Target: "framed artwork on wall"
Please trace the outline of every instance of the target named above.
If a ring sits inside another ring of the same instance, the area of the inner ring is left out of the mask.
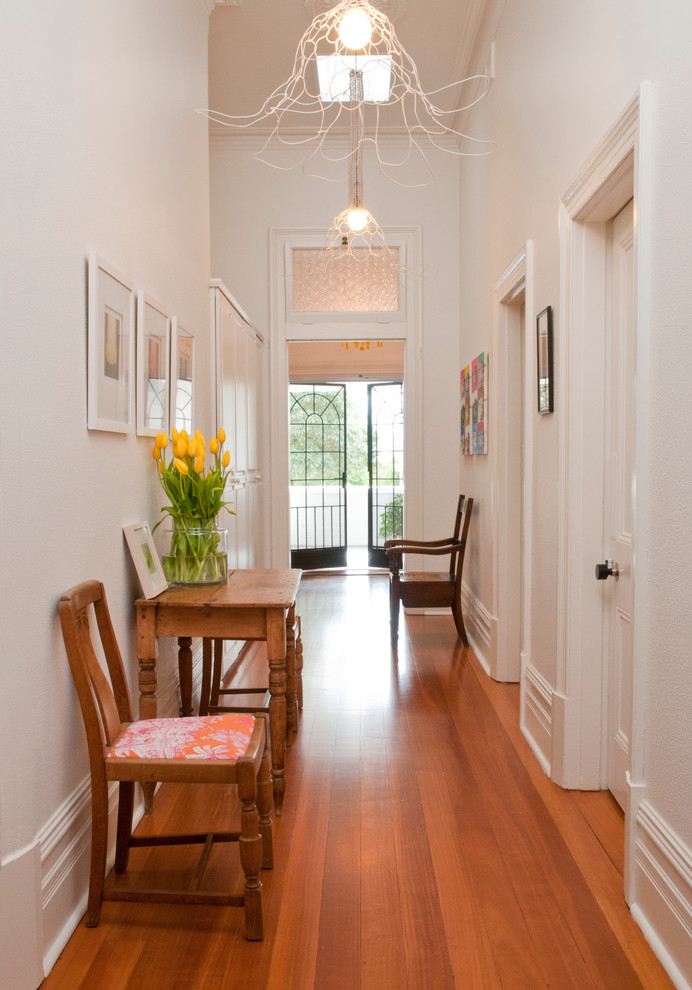
[[[192,435],[194,387],[194,336],[183,327],[176,317],[173,316],[171,338],[170,428],[184,429]]]
[[[463,455],[480,454],[487,454],[487,426],[486,415],[488,395],[488,352],[483,352],[461,371],[460,379],[461,399],[461,450]]]
[[[149,526],[145,522],[123,527],[123,532],[129,548],[142,589],[144,597],[148,599],[154,597],[165,590],[168,586]]]
[[[92,251],[88,259],[88,340],[87,429],[124,433],[130,432],[134,421],[135,398],[134,385],[135,308],[135,290],[130,281]]]
[[[554,412],[553,382],[553,342],[552,309],[549,305],[537,317],[537,391],[538,413],[542,415]]]
[[[169,388],[170,316],[164,307],[143,291],[138,294],[137,315],[137,436],[156,436],[159,431],[168,432],[169,418]]]

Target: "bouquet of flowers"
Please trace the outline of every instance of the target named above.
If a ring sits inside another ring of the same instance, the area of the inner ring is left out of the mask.
[[[152,454],[157,464],[159,478],[170,503],[161,509],[171,519],[172,527],[162,561],[163,570],[168,581],[175,584],[223,583],[227,576],[227,558],[225,544],[225,530],[217,530],[217,517],[222,508],[235,514],[224,498],[231,453],[222,450],[226,435],[222,427],[209,442],[209,452],[213,458],[212,464],[205,467],[207,450],[205,438],[199,430],[191,438],[186,431],[173,429],[171,436],[172,457],[166,459],[169,442],[167,434],[162,432],[157,435]],[[154,531],[164,520],[160,520],[153,528]]]

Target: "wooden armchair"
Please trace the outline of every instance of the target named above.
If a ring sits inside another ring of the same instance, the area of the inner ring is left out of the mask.
[[[247,938],[254,941],[263,938],[260,869],[272,867],[272,793],[267,745],[267,720],[265,715],[228,715],[133,721],[129,691],[102,584],[91,580],[68,591],[60,599],[59,608],[63,636],[85,726],[91,771],[92,813],[91,867],[86,925],[93,928],[99,924],[102,900],[118,900],[244,906]],[[132,836],[134,784],[138,783],[171,782],[236,784],[241,804],[241,831],[176,835]],[[200,863],[191,884],[186,889],[134,889],[105,884],[108,837],[108,782],[120,781],[115,867],[116,873],[126,870],[130,847],[195,843],[202,847]],[[242,895],[200,890],[202,875],[214,842],[238,841],[245,884]],[[92,605],[110,677],[110,682],[98,661],[90,623]]]
[[[460,494],[452,537],[433,541],[420,541],[403,538],[386,540],[384,544],[390,563],[390,625],[392,646],[397,649],[400,603],[409,608],[451,607],[458,633],[464,644],[468,645],[461,607],[461,585],[464,557],[473,499]],[[441,573],[422,571],[401,571],[402,555],[406,553],[449,556],[449,570]]]

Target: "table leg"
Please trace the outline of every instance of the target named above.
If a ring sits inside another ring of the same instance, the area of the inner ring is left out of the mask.
[[[191,649],[192,637],[178,637],[179,650],[178,655],[179,677],[181,700],[181,716],[186,717],[193,715],[192,700],[192,653]]]
[[[275,812],[277,817],[281,816],[285,786],[286,709],[286,614],[284,609],[270,608],[267,612],[267,653],[269,668],[269,690],[270,694],[269,715],[271,742],[272,774]]]
[[[286,622],[286,704],[287,708],[286,719],[286,745],[290,748],[292,735],[297,731],[298,725],[297,719],[296,670],[295,616],[295,608],[291,607],[288,611]]]
[[[157,717],[157,707],[156,690],[157,686],[156,667],[156,651],[155,614],[153,608],[138,609],[137,632],[138,636],[139,688],[140,692],[139,701],[139,719],[149,719]]]
[[[156,689],[157,685],[156,668],[156,654],[155,611],[149,608],[138,609],[137,622],[139,677],[139,719],[152,719],[157,717],[157,706]],[[156,783],[142,784],[145,814],[152,813]]]

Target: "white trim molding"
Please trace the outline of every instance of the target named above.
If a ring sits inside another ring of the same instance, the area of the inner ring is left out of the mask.
[[[467,584],[462,581],[461,593],[462,609],[467,636],[470,644],[476,656],[486,673],[490,675],[490,664],[489,660],[493,635],[493,620],[489,612]]]
[[[533,242],[529,239],[494,286],[493,323],[490,352],[490,421],[493,425],[491,505],[492,549],[492,617],[490,657],[490,675],[498,681],[519,681],[521,674],[521,653],[524,644],[530,641],[531,592],[532,492],[529,481],[531,472],[524,472],[524,487],[520,490],[522,475],[521,463],[532,464],[533,442],[532,389],[528,386],[533,380],[533,336],[528,332],[534,309]],[[519,381],[515,369],[524,366],[524,382]],[[519,396],[523,398],[521,416],[515,415]],[[521,586],[522,596],[516,592]]]
[[[288,346],[289,340],[340,340],[357,325],[356,340],[361,338],[369,326],[375,326],[373,337],[404,340],[404,406],[405,410],[404,467],[406,497],[404,527],[410,532],[422,532],[422,477],[419,467],[423,459],[422,355],[423,349],[422,289],[419,278],[402,274],[402,306],[395,322],[379,323],[380,314],[365,314],[362,322],[356,324],[353,314],[330,314],[329,321],[316,314],[314,323],[291,322],[288,296],[290,289],[288,257],[294,247],[324,247],[324,229],[277,228],[270,231],[271,336],[270,361],[270,434],[271,565],[275,567],[287,567],[290,555],[289,479]],[[422,231],[420,227],[392,227],[385,230],[389,248],[398,248],[403,273],[421,271],[422,247]]]
[[[562,396],[559,427],[558,614],[557,666],[553,711],[552,778],[564,787],[595,789],[605,786],[603,678],[603,596],[593,576],[594,565],[602,556],[603,496],[603,384],[594,380],[594,370],[603,368],[605,268],[605,223],[634,193],[636,222],[635,239],[638,272],[646,271],[646,258],[641,258],[647,244],[650,201],[647,184],[641,180],[646,173],[646,147],[639,132],[650,97],[645,83],[563,196],[560,207],[561,283],[557,352],[560,356],[558,395]],[[647,334],[648,302],[643,296],[643,280],[637,280],[637,334],[640,347]],[[635,683],[644,684],[638,650],[637,583],[635,579],[635,613],[634,646]],[[639,728],[641,745],[642,707],[641,688],[634,687],[633,737]],[[634,531],[635,549],[641,535],[642,501],[637,497]],[[641,417],[646,398],[638,380],[637,418]],[[632,770],[635,784],[642,778],[636,756]]]
[[[632,913],[678,990],[688,990],[692,985],[692,957],[689,952],[692,941],[692,852],[660,816],[647,800],[640,803],[636,816],[636,841],[634,851],[634,866],[636,874],[636,899],[631,907]]]
[[[527,740],[536,758],[546,775],[550,775],[551,762],[548,755],[552,750],[553,722],[553,689],[549,682],[530,662],[528,657],[522,653],[522,671],[520,695],[520,730]]]

